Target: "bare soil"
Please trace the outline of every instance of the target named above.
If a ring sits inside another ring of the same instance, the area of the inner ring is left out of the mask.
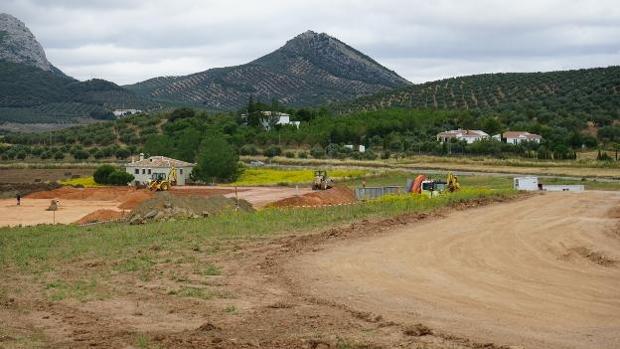
[[[298,196],[291,197],[276,201],[269,205],[275,207],[292,207],[315,206],[322,206],[338,204],[348,204],[356,202],[355,192],[347,187],[336,187],[323,191],[317,191]]]
[[[609,192],[587,192],[582,194],[568,193],[548,194],[521,201],[484,208],[452,213],[444,219],[394,229],[389,235],[362,241],[336,244],[318,253],[306,255],[288,267],[296,286],[317,297],[364,311],[382,314],[384,318],[399,322],[420,321],[434,329],[479,341],[489,341],[505,345],[520,345],[531,348],[618,348],[620,344],[620,271],[616,262],[620,259],[620,238],[607,232],[618,229],[617,209],[620,205],[620,194]]]
[[[365,221],[306,234],[282,236],[250,241],[226,240],[170,254],[164,246],[153,245],[146,251],[137,251],[137,255],[159,260],[148,273],[109,272],[123,261],[77,257],[61,267],[32,278],[9,267],[2,277],[4,293],[0,292],[0,347],[91,348],[416,348],[435,349],[491,348],[617,348],[620,330],[620,268],[616,265],[602,265],[578,253],[565,257],[568,252],[581,246],[613,260],[619,260],[618,218],[612,214],[620,202],[620,194],[596,192],[577,193],[549,193],[498,204],[485,200],[460,204],[431,214],[411,214],[389,219]],[[67,282],[86,277],[98,278],[97,294],[83,299],[50,300],[50,290],[41,285],[59,278]],[[205,273],[197,269],[216,264],[220,272]]]
[[[144,189],[137,189],[126,187],[112,187],[78,188],[66,186],[51,190],[45,190],[45,184],[40,190],[29,194],[22,198],[21,206],[16,206],[16,200],[13,193],[10,199],[0,200],[0,226],[7,226],[47,224],[57,223],[64,224],[89,222],[103,222],[106,217],[115,220],[122,215],[126,215],[141,204],[153,197],[154,193]],[[247,201],[255,207],[263,207],[275,201],[308,193],[309,189],[299,189],[287,187],[246,187],[237,189],[229,187],[219,187],[179,186],[172,189],[169,194],[176,196],[188,196],[208,197],[218,195],[223,195],[229,198],[237,198]],[[59,200],[59,210],[54,213],[46,210],[52,200]],[[118,212],[113,214],[109,211]],[[85,217],[84,221],[80,220]]]

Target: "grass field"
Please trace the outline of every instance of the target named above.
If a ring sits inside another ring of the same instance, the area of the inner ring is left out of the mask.
[[[416,176],[410,172],[400,171],[384,171],[379,174],[361,179],[349,179],[340,183],[353,187],[361,187],[364,180],[368,187],[376,186],[383,186],[398,185],[403,186],[407,183],[407,179],[412,179]],[[502,190],[512,189],[513,183],[513,177],[476,175],[477,176],[459,176],[459,182],[463,188],[497,189]],[[563,184],[568,185],[579,184],[583,184],[587,190],[620,190],[620,182],[615,182],[591,180],[573,180],[557,178],[539,178],[540,182],[546,184]],[[430,174],[422,172],[419,174],[425,174],[427,177],[435,179],[446,179],[447,173],[440,174]]]
[[[267,186],[280,185],[307,184],[312,182],[314,178],[314,171],[311,169],[286,169],[264,168],[250,168],[245,170],[239,179],[229,185],[242,186]],[[332,170],[328,170],[328,175],[336,180],[347,180],[353,178],[361,178],[370,174],[369,170],[349,169],[336,169]]]
[[[500,173],[542,175],[555,176],[599,178],[607,178],[620,179],[620,162],[604,162],[592,160],[572,161],[550,161],[523,159],[501,159],[478,157],[450,157],[416,156],[407,158],[380,160],[365,160],[361,161],[355,160],[313,159],[293,159],[281,157],[276,157],[270,161],[274,164],[296,166],[311,166],[315,167],[326,166],[343,166],[373,169],[387,169],[421,171],[425,169],[452,171],[490,173]],[[246,160],[253,159],[257,157],[242,157]]]
[[[208,246],[217,250],[218,243],[225,241],[261,238],[281,233],[301,232],[319,228],[323,230],[327,227],[364,219],[395,216],[403,213],[426,212],[458,202],[486,197],[503,197],[515,195],[512,191],[502,190],[495,191],[471,189],[448,195],[432,200],[419,201],[412,197],[402,200],[385,202],[379,201],[355,205],[315,209],[267,209],[252,213],[229,213],[207,219],[186,220],[136,226],[129,226],[125,224],[111,224],[86,227],[68,226],[39,226],[8,229],[0,229],[0,264],[5,271],[36,273],[52,270],[66,261],[85,260],[101,258],[108,260],[120,260],[114,267],[122,271],[146,271],[155,263],[160,263],[158,250],[163,248],[167,251],[190,251],[197,246]]]

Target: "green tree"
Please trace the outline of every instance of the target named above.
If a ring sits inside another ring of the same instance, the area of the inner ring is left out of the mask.
[[[180,109],[175,109],[170,115],[168,120],[173,121],[179,119],[188,118],[192,118],[195,116],[195,112],[193,109],[189,108],[178,108]]]
[[[204,181],[218,180],[221,181],[232,181],[238,178],[241,173],[239,165],[239,157],[235,149],[221,136],[215,133],[211,133],[206,136],[201,145],[199,153],[197,158],[198,162],[194,174],[194,176]]]
[[[116,168],[110,165],[100,165],[95,171],[93,175],[94,179],[95,182],[99,184],[108,184],[108,178],[112,172],[113,173],[116,169]]]
[[[165,135],[152,135],[147,138],[144,147],[144,151],[148,154],[152,156],[157,155],[170,156],[174,156],[174,144],[172,140],[169,136]]]
[[[119,148],[115,153],[116,158],[119,159],[127,159],[130,155],[131,154],[128,148]]]

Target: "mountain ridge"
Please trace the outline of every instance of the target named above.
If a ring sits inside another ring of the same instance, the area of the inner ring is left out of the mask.
[[[61,71],[49,62],[42,46],[37,40],[33,33],[28,29],[24,23],[12,15],[5,13],[0,13],[0,60],[2,60],[14,63],[31,65],[45,71],[49,71],[55,74],[65,76]]]
[[[161,100],[187,103],[217,110],[236,109],[246,104],[250,97],[265,101],[276,99],[281,103],[293,106],[304,106],[317,105],[350,99],[384,90],[410,85],[408,81],[392,71],[382,66],[371,58],[339,40],[324,33],[319,34],[312,31],[307,31],[287,41],[283,47],[248,63],[229,67],[210,69],[200,72],[183,76],[156,77],[134,84],[124,86],[141,95]]]

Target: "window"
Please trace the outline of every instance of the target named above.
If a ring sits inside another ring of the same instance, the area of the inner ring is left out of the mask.
[[[142,169],[142,174],[145,174],[146,173],[145,169]]]
[[[139,174],[139,169],[136,168],[134,171],[135,174]]]
[[[151,169],[148,169],[148,173],[150,176],[151,172]]]
[[[181,175],[183,175],[183,169],[182,168],[179,170]]]

